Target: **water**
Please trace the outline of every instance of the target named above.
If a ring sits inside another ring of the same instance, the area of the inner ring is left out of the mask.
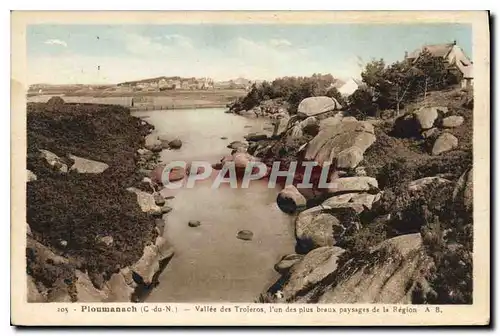
[[[146,297],[146,302],[252,302],[279,278],[273,267],[282,255],[293,253],[295,243],[292,218],[280,211],[276,204],[277,189],[269,189],[265,180],[252,182],[249,189],[233,189],[226,185],[218,189],[211,189],[211,179],[198,184],[192,189],[180,189],[175,191],[175,198],[168,203],[175,209],[167,215],[165,237],[174,245],[175,255],[159,278],[160,284]],[[155,126],[155,132],[171,135],[182,139],[183,145],[180,150],[162,152],[162,160],[166,162],[177,160],[206,160],[210,162],[217,162],[231,151],[225,147],[229,142],[242,139],[249,132],[262,130],[268,126],[260,119],[251,119],[223,113],[223,109],[202,109],[198,110],[182,110],[138,112],[134,115],[145,117],[147,121]],[[239,230],[251,230],[254,234],[253,240],[245,241],[235,238]],[[202,225],[194,229],[188,226],[189,220],[199,220]],[[167,195],[173,191],[164,191]],[[219,139],[226,136],[227,140]]]

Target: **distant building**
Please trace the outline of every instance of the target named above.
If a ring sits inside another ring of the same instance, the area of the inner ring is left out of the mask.
[[[426,50],[431,53],[433,57],[444,59],[448,64],[456,69],[462,77],[461,86],[463,88],[468,88],[473,86],[473,63],[467,56],[461,47],[457,46],[456,41],[452,42],[454,43],[429,45],[425,45],[420,48],[415,50],[409,54],[405,52],[405,59],[414,62],[418,59],[424,50]]]
[[[349,78],[347,81],[340,86],[338,88],[339,93],[344,96],[349,96],[355,92],[358,88],[364,85],[364,83],[360,80],[352,78]]]

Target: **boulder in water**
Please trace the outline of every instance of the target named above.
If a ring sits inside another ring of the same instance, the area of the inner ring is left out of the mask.
[[[248,241],[253,239],[253,232],[252,232],[249,230],[242,230],[237,233],[237,238],[242,240],[246,240]]]
[[[182,141],[179,139],[175,139],[173,140],[168,143],[169,147],[174,149],[178,149],[182,147]]]
[[[292,185],[288,185],[278,194],[277,199],[277,205],[283,212],[288,213],[293,213],[304,210],[306,208],[307,202],[304,196],[300,193],[296,187]]]

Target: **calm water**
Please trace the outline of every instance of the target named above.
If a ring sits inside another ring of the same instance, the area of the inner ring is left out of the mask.
[[[201,302],[206,301],[253,302],[261,292],[265,290],[278,279],[278,274],[273,270],[273,266],[283,254],[293,253],[295,242],[291,218],[280,211],[275,202],[278,189],[268,189],[266,181],[253,181],[248,189],[232,189],[227,186],[217,189],[211,189],[211,180],[200,183],[193,189],[180,189],[175,191],[175,198],[169,201],[174,210],[167,215],[165,235],[174,246],[176,253],[160,277],[160,284],[154,289],[146,300],[148,302]],[[165,163],[174,160],[206,160],[210,162],[217,162],[231,151],[225,147],[229,142],[242,139],[248,132],[262,130],[267,126],[264,121],[237,116],[223,113],[223,109],[152,111],[134,113],[155,126],[155,132],[169,135],[180,138],[183,143],[182,149],[175,151],[164,151],[161,158]],[[254,234],[253,241],[244,241],[236,238],[237,231],[250,229]],[[188,226],[188,220],[200,220],[202,225],[194,229]],[[166,195],[174,191],[165,191]],[[226,136],[227,140],[219,139]]]

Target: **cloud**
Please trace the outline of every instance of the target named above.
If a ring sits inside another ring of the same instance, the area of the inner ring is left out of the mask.
[[[269,42],[269,43],[271,46],[280,47],[288,47],[292,46],[292,43],[289,41],[285,39],[271,39]]]
[[[191,40],[187,37],[176,34],[152,37],[150,37],[134,33],[127,34],[123,37],[123,41],[128,52],[134,55],[138,55],[148,57],[153,57],[159,55],[167,55],[174,56],[186,51],[190,51],[194,48]]]
[[[67,43],[64,41],[57,39],[49,39],[44,42],[44,43],[50,45],[60,45],[66,47],[67,47]]]

